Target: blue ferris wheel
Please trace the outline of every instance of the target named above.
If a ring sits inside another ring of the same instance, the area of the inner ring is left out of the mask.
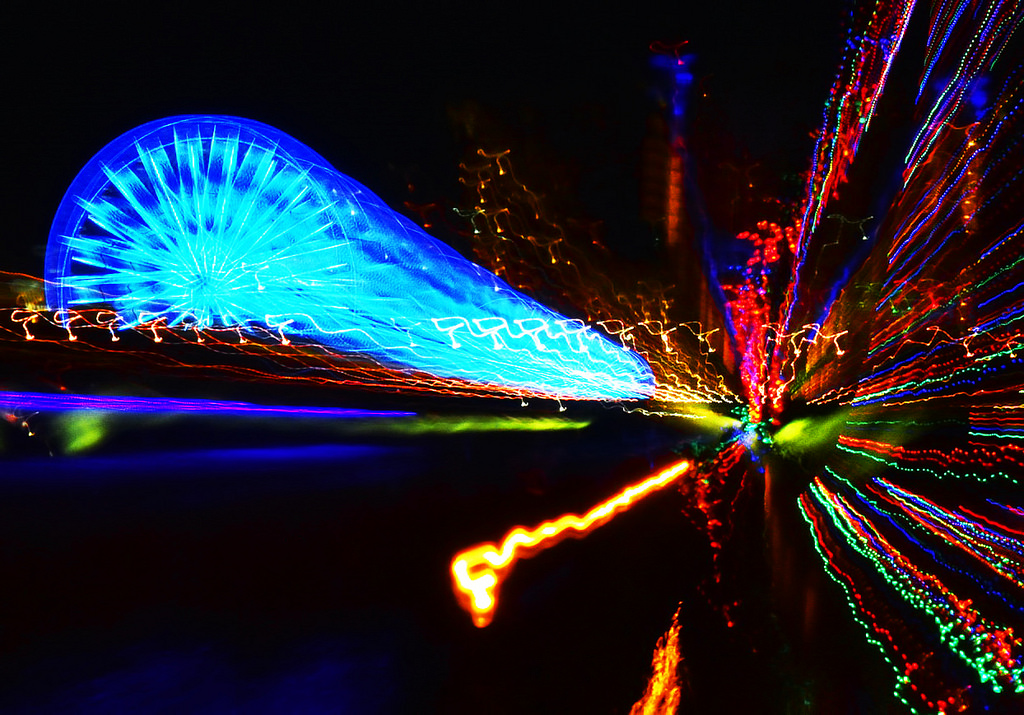
[[[156,120],[124,133],[97,153],[74,179],[57,210],[48,241],[45,270],[47,304],[56,312],[103,306],[115,312],[123,329],[158,319],[168,326],[266,328],[315,340],[339,351],[364,354],[392,367],[572,399],[603,400],[639,399],[654,394],[654,378],[645,360],[577,320],[568,319],[520,293],[391,210],[367,188],[336,170],[319,154],[283,132],[256,121],[234,117],[189,115]]]

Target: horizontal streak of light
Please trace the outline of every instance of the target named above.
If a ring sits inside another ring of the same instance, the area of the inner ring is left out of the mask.
[[[383,419],[349,425],[344,430],[346,434],[383,433],[406,436],[492,432],[525,432],[578,430],[588,428],[593,421],[589,419],[575,419],[553,416],[476,416],[454,415],[422,415],[415,417],[406,417],[394,421]]]
[[[416,416],[414,412],[384,411],[321,407],[271,406],[235,401],[118,396],[110,396],[22,392],[0,392],[0,408],[46,411],[73,411],[84,410],[118,412],[159,413],[189,413],[193,414],[289,417],[364,418],[383,417],[405,417]]]

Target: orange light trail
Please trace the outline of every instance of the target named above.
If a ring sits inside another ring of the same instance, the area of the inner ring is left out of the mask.
[[[631,709],[630,715],[677,715],[682,696],[680,666],[682,659],[679,643],[681,626],[678,621],[678,610],[673,619],[671,628],[658,642],[652,661],[653,672],[643,696]]]
[[[454,592],[461,606],[470,613],[476,626],[485,627],[492,621],[497,601],[497,589],[518,559],[530,557],[568,537],[580,538],[629,508],[643,497],[672,483],[692,468],[689,460],[674,464],[638,483],[627,487],[581,516],[569,514],[543,523],[531,530],[518,526],[506,534],[500,547],[493,543],[483,543],[461,552],[453,558],[451,565]]]

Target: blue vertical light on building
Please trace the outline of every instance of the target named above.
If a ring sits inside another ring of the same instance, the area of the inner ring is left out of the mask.
[[[46,296],[50,309],[63,311],[102,306],[116,311],[125,327],[162,319],[169,326],[267,326],[284,334],[314,339],[341,351],[365,354],[393,367],[571,399],[620,400],[652,396],[654,377],[643,358],[584,325],[545,308],[427,234],[297,140],[263,123],[225,116],[181,116],[155,121],[131,130],[102,149],[75,178],[58,209],[49,238],[46,260]]]

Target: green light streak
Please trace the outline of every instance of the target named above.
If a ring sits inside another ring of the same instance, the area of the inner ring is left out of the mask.
[[[555,416],[475,416],[457,415],[433,416],[425,415],[411,418],[367,420],[363,422],[340,424],[339,431],[351,434],[388,434],[406,436],[492,432],[538,432],[576,430],[587,428],[593,421],[589,419],[577,419]]]

